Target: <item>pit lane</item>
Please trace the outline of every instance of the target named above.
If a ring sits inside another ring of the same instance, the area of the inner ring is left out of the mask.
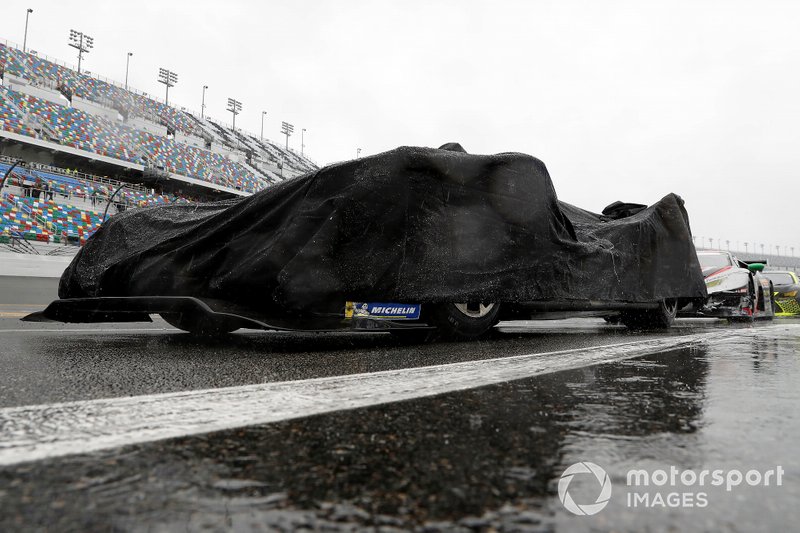
[[[654,519],[664,527],[690,528],[698,516],[725,529],[765,525],[788,525],[799,517],[790,502],[798,498],[798,464],[791,449],[800,435],[800,423],[787,407],[796,404],[798,325],[794,320],[730,328],[724,322],[683,320],[667,334],[634,334],[599,320],[505,323],[485,342],[424,345],[404,344],[384,334],[312,334],[242,332],[215,343],[200,342],[161,323],[119,326],[28,324],[0,317],[0,417],[1,453],[20,443],[25,423],[36,429],[57,427],[64,402],[144,401],[200,391],[280,385],[290,406],[302,397],[315,405],[322,392],[315,380],[368,379],[363,386],[345,390],[332,409],[309,411],[263,423],[236,423],[209,433],[201,430],[161,439],[131,440],[91,452],[17,461],[0,468],[0,527],[5,530],[45,524],[66,529],[118,528],[128,530],[215,529],[380,528],[498,529],[603,528],[638,529]],[[563,469],[574,461],[601,463],[617,485],[623,482],[625,468],[642,464],[781,464],[789,472],[782,487],[746,493],[750,506],[742,506],[739,495],[718,494],[711,509],[670,512],[626,508],[623,500],[615,500],[593,521],[564,512],[554,488]],[[378,390],[372,377],[394,372],[422,372],[401,383],[405,396],[358,402]],[[512,360],[535,362],[540,366],[490,380],[485,377]],[[477,379],[461,388],[447,389],[456,375],[452,369],[475,364]],[[30,405],[40,418],[14,418],[14,409]],[[23,313],[35,302],[4,306],[5,313]],[[435,387],[422,391],[422,374],[433,380]],[[307,387],[292,398],[292,382]],[[180,417],[181,405],[165,402]],[[775,506],[783,507],[780,514],[766,512]],[[204,409],[214,411],[215,396]]]

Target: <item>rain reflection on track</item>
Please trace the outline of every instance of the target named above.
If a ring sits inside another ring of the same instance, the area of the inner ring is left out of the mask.
[[[52,529],[192,530],[201,528],[251,530],[415,528],[425,525],[434,529],[590,529],[695,528],[699,522],[741,528],[786,527],[800,518],[795,508],[800,480],[792,443],[800,439],[800,425],[790,406],[797,405],[799,326],[788,321],[733,329],[684,321],[668,335],[634,335],[596,321],[507,324],[488,342],[405,346],[383,336],[242,334],[216,345],[204,345],[167,330],[116,333],[63,329],[57,333],[6,327],[0,339],[24,351],[28,362],[3,355],[0,364],[18,372],[3,380],[4,413],[14,406],[169,393],[224,386],[231,387],[389,371],[574,349],[574,368],[530,373],[531,377],[376,405],[355,403],[347,409],[298,418],[7,466],[0,469],[0,530],[47,525]],[[788,471],[781,488],[710,494],[712,505],[702,510],[629,509],[625,505],[625,471],[634,467],[723,465],[760,468],[777,463]],[[593,461],[607,469],[616,490],[609,506],[595,517],[575,517],[564,511],[555,492],[558,478],[565,467],[577,461]],[[598,345],[665,343],[637,356],[580,361]],[[34,401],[22,388],[50,383]],[[705,336],[708,340],[681,347],[691,336]]]

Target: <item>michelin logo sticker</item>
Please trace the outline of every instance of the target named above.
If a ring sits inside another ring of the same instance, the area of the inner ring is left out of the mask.
[[[399,320],[412,320],[419,319],[421,306],[420,304],[380,303],[375,303],[347,302],[345,318],[357,317],[358,318],[379,318]]]

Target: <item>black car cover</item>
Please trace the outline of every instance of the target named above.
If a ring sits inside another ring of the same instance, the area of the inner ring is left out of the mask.
[[[672,193],[650,207],[620,219],[598,215],[558,201],[545,164],[533,157],[518,153],[471,155],[462,150],[403,147],[377,155],[336,164],[282,183],[245,198],[218,202],[134,209],[111,217],[87,242],[60,279],[60,298],[163,295],[227,300],[261,313],[336,312],[346,300],[412,303],[480,301],[589,300],[646,302],[675,297],[686,298],[704,297],[706,293],[682,199]]]

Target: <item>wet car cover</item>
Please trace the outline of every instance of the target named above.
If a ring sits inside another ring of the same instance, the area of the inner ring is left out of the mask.
[[[107,296],[192,296],[234,302],[264,314],[340,310],[346,300],[418,303],[480,301],[591,300],[645,302],[674,297],[705,297],[705,285],[693,246],[687,214],[680,198],[672,193],[648,208],[619,219],[598,215],[558,201],[545,164],[533,157],[518,153],[471,155],[458,150],[403,147],[377,155],[335,164],[269,188],[249,197],[212,203],[139,208],[113,216],[91,237],[62,276],[59,291],[60,298]]]

